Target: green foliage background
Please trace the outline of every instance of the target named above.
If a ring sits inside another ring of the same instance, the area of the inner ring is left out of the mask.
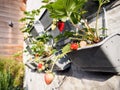
[[[23,90],[22,86],[23,84],[24,71],[24,67],[22,62],[15,61],[15,60],[3,57],[0,57],[0,90]]]

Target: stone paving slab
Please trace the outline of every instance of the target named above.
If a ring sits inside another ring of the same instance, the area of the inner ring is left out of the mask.
[[[120,76],[112,73],[108,73],[94,72],[88,72],[82,71],[77,68],[73,65],[72,65],[71,69],[68,70],[64,72],[58,72],[56,76],[55,77],[54,81],[50,85],[46,85],[44,81],[44,74],[37,73],[33,72],[29,69],[27,69],[26,73],[25,82],[24,84],[25,90],[120,90]]]

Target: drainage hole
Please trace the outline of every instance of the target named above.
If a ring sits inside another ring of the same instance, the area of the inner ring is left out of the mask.
[[[110,42],[113,43],[113,41]]]
[[[120,59],[117,60],[120,61]]]

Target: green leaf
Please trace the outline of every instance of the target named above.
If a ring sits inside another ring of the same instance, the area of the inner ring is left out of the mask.
[[[25,17],[26,18],[22,18],[18,21],[22,22],[26,21],[27,18]]]
[[[75,4],[74,0],[65,0],[66,2],[65,1],[65,6],[67,13],[71,12],[72,11],[76,8],[76,2]]]
[[[64,54],[66,54],[71,51],[70,46],[70,44],[68,44],[62,48],[63,55]]]
[[[24,14],[28,16],[30,15],[30,11],[25,11]]]
[[[43,3],[47,3],[51,0],[42,0]]]
[[[83,8],[83,7],[87,0],[57,0],[54,2],[48,3],[48,4],[42,7],[43,8],[49,9],[48,10],[50,13],[50,17],[63,20],[66,21],[64,20],[70,19],[76,24],[80,21],[81,15],[82,14],[84,13],[79,14]]]
[[[73,23],[76,24],[79,22],[80,22],[80,18],[81,18],[79,14],[75,13],[72,13],[70,17]]]

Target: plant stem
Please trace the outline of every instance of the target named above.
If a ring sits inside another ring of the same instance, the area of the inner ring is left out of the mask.
[[[53,62],[52,66],[50,70],[52,72],[55,64],[57,60],[57,56]]]
[[[81,31],[85,33],[87,33],[83,30],[78,26],[73,23],[71,19],[70,20],[70,21],[74,27],[79,29]]]
[[[63,53],[57,56],[55,56],[55,58],[53,62],[52,66],[50,70],[50,72],[52,72],[55,64],[57,60],[63,57],[63,55],[64,57],[66,53],[67,54],[69,52],[71,51],[69,51],[64,53]]]
[[[90,27],[86,21],[87,20],[83,19],[86,27],[89,32],[95,37],[94,32],[93,33]]]
[[[96,36],[98,39],[98,20],[100,11],[102,4],[100,4],[98,8],[98,9],[96,17],[96,23],[95,27],[96,31]]]
[[[83,39],[77,38],[70,38],[73,40],[80,40],[81,41]]]

